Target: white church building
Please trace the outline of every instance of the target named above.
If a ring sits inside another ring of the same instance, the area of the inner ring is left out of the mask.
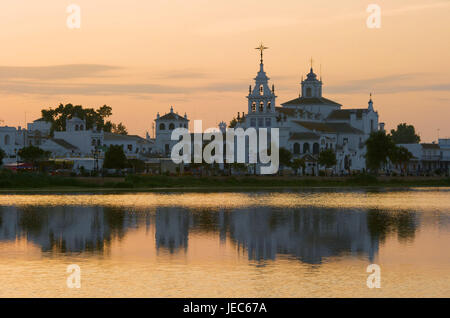
[[[319,168],[316,162],[320,152],[325,149],[332,149],[336,154],[337,160],[336,173],[347,173],[353,171],[363,171],[365,167],[365,143],[371,132],[379,130],[379,114],[374,109],[371,97],[366,108],[345,108],[339,103],[323,97],[322,90],[323,83],[314,72],[312,66],[306,78],[301,81],[300,93],[299,97],[283,103],[279,107],[277,104],[274,85],[269,86],[269,78],[264,70],[263,57],[263,51],[266,47],[260,46],[261,56],[259,71],[254,80],[254,85],[249,87],[247,114],[238,115],[238,122],[237,126],[245,129],[249,127],[262,128],[278,128],[280,136],[280,146],[287,149],[296,157],[304,158],[307,164],[307,173],[317,174]],[[382,130],[384,124],[380,124]]]

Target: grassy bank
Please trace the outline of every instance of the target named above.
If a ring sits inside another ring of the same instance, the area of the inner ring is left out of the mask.
[[[150,188],[155,187],[206,187],[210,188],[221,187],[284,187],[288,188],[305,187],[340,187],[345,186],[349,187],[353,186],[357,187],[366,186],[437,186],[450,187],[450,178],[394,178],[378,177],[367,175],[359,175],[361,176],[341,177],[290,177],[268,176],[227,177],[193,177],[189,176],[176,178],[177,177],[153,176],[131,176],[127,177],[124,183],[130,187]]]
[[[202,188],[206,189],[229,188],[259,188],[276,187],[291,188],[314,187],[362,187],[366,186],[377,187],[424,187],[428,186],[439,187],[450,187],[450,178],[426,177],[376,177],[368,175],[364,175],[348,177],[282,177],[278,176],[208,177],[184,176],[177,177],[171,176],[146,176],[132,175],[125,178],[79,178],[55,176],[33,173],[14,173],[3,170],[0,174],[0,189],[6,190],[23,189],[137,189],[176,188]]]

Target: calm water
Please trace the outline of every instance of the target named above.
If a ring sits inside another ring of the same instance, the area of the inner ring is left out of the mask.
[[[294,192],[256,192],[197,193],[75,194],[0,194],[0,297],[7,297],[299,297],[410,297],[433,296],[450,297],[450,189],[383,190],[321,190]],[[366,285],[368,265],[373,263],[381,266],[381,289],[369,289]],[[81,269],[81,289],[68,289],[66,267],[77,263]]]

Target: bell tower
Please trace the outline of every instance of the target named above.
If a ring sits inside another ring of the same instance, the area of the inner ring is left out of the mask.
[[[310,71],[307,75],[307,78],[301,82],[302,90],[301,97],[304,98],[321,98],[322,96],[322,83],[321,79],[317,79],[317,75],[314,73],[313,68],[313,61],[311,58],[311,64]]]
[[[264,50],[269,49],[262,44],[255,49],[260,51],[260,69],[257,75],[254,79],[255,83],[253,89],[250,84],[248,97],[248,114],[260,114],[275,113],[275,100],[276,98],[274,85],[271,89],[268,83],[269,79],[266,74],[264,70],[263,57]]]

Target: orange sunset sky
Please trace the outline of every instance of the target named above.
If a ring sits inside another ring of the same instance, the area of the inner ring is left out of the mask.
[[[143,136],[149,131],[157,112],[168,112],[171,105],[181,114],[187,112],[190,119],[203,119],[205,128],[215,126],[222,120],[229,122],[237,112],[247,112],[246,95],[258,69],[259,57],[255,48],[261,41],[270,48],[265,53],[265,68],[278,93],[277,105],[298,96],[301,76],[309,71],[309,60],[313,56],[316,73],[322,64],[323,96],[342,103],[344,107],[366,107],[370,91],[374,94],[374,106],[389,129],[401,122],[413,123],[425,142],[450,136],[450,0],[444,0],[339,0],[304,1],[300,0],[230,0],[226,1],[204,0],[71,0],[1,0],[0,5],[0,116],[3,125],[18,126],[39,118],[41,108],[56,107],[59,103],[71,103],[96,108],[104,104],[114,107],[112,121],[123,122],[131,133]],[[377,3],[382,9],[381,29],[369,29],[366,25],[367,5]],[[66,8],[73,2],[81,7],[81,29],[69,29],[66,24],[67,17]]]

